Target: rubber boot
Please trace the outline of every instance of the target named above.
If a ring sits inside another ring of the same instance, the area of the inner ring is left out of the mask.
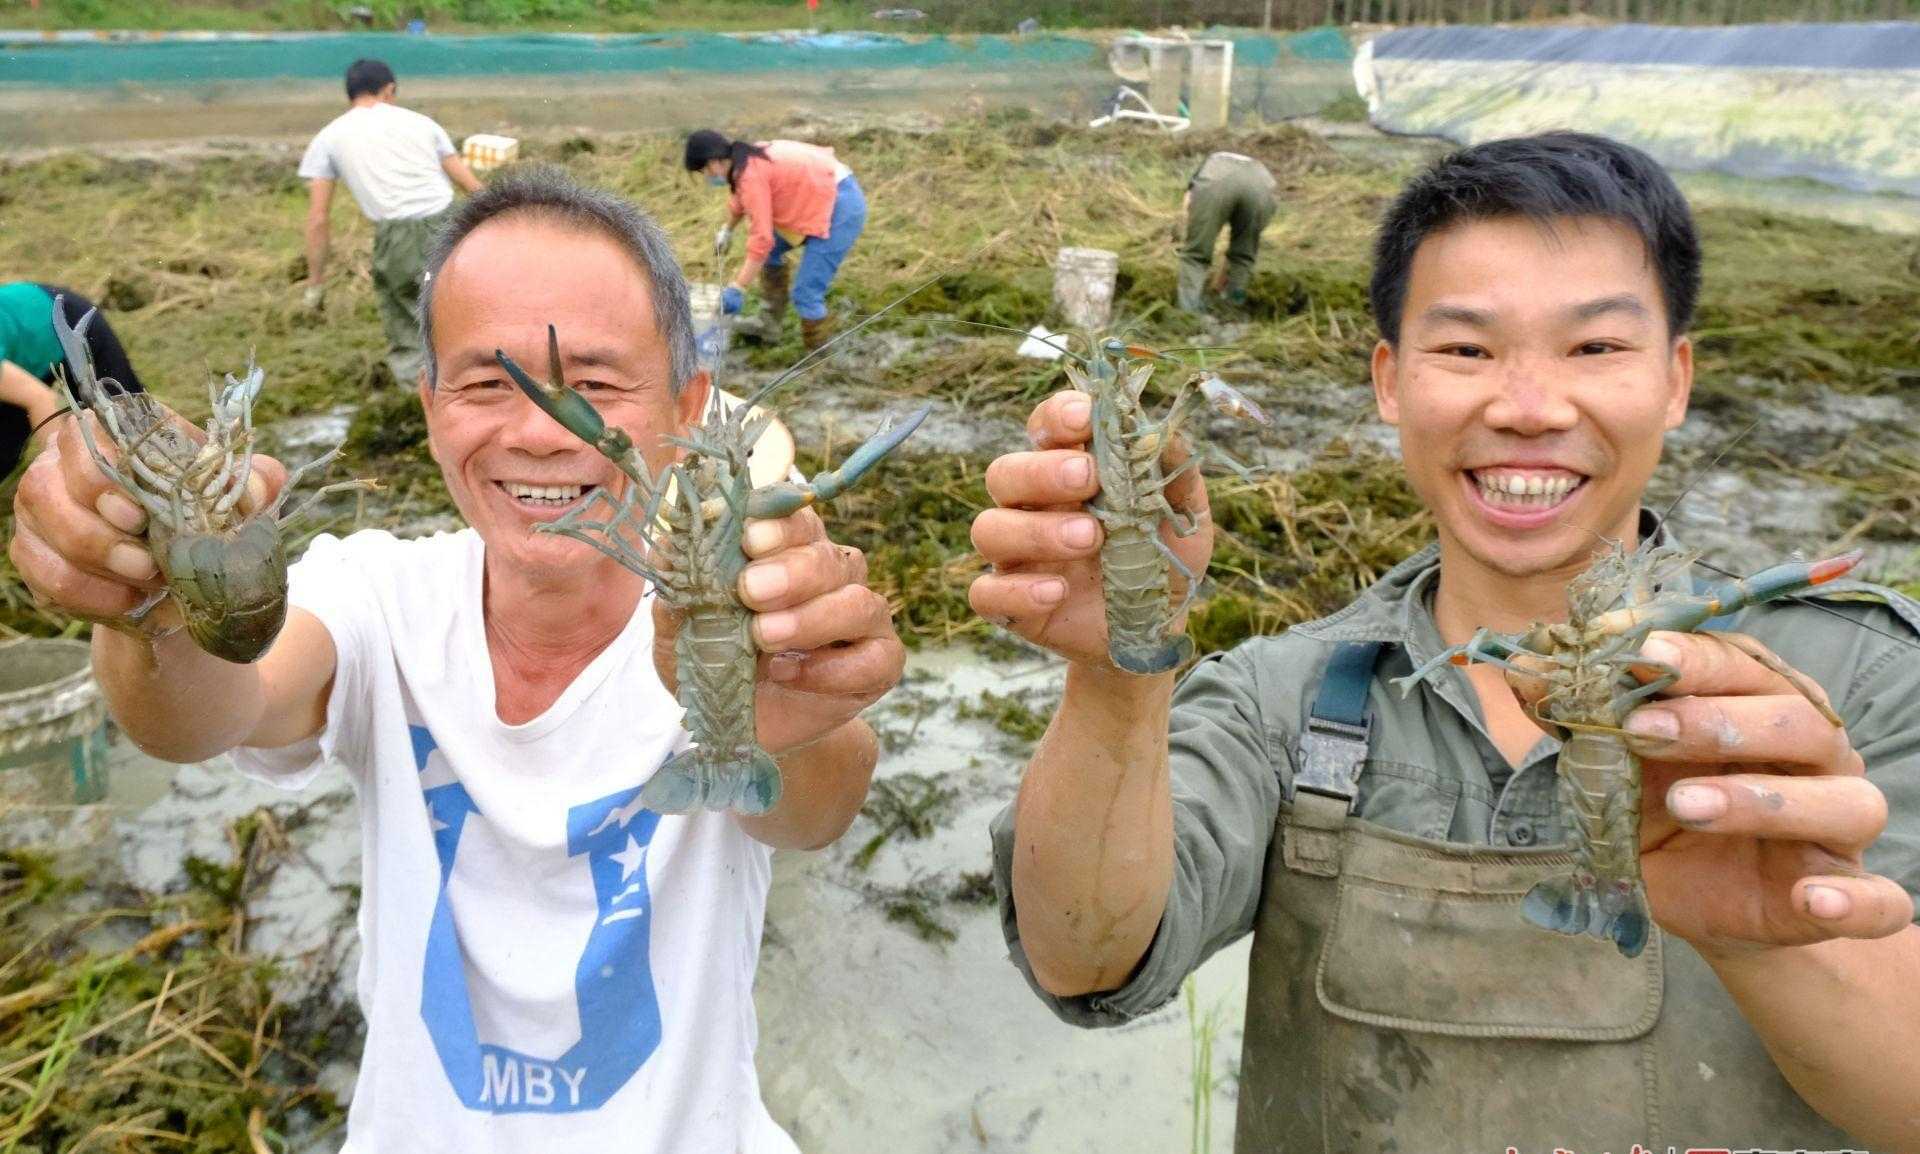
[[[810,351],[818,349],[831,338],[833,329],[832,319],[830,315],[817,320],[801,319],[803,346]]]
[[[1207,274],[1206,266],[1183,260],[1180,264],[1177,279],[1177,307],[1186,312],[1204,316],[1207,310],[1204,301],[1204,291]]]
[[[776,333],[783,324],[790,297],[790,269],[785,263],[778,266],[763,265],[760,272],[760,283],[764,320]]]
[[[761,311],[754,317],[736,320],[732,332],[763,344],[777,343],[780,339],[789,302],[789,267],[783,264],[779,266],[763,265],[760,272]]]

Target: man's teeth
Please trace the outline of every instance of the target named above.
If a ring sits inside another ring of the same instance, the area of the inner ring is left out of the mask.
[[[536,486],[510,482],[505,482],[504,487],[510,495],[520,500],[556,504],[567,504],[578,499],[584,490],[582,486],[577,485],[563,486]]]
[[[1560,504],[1581,482],[1583,478],[1567,475],[1545,477],[1538,475],[1476,473],[1472,474],[1483,499],[1492,505],[1516,508],[1547,508]]]

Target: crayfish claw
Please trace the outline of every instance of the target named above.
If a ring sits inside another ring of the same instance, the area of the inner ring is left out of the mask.
[[[1203,395],[1213,408],[1224,414],[1242,419],[1251,420],[1262,425],[1270,425],[1270,419],[1256,403],[1216,375],[1209,373],[1200,379],[1199,387]]]

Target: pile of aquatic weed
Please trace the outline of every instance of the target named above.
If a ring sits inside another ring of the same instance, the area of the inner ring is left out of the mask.
[[[1062,245],[1112,249],[1119,258],[1114,330],[1158,348],[1227,343],[1232,350],[1205,354],[1285,420],[1344,426],[1375,335],[1365,302],[1369,247],[1378,215],[1421,154],[1416,150],[1363,160],[1291,126],[1209,133],[1096,132],[1014,109],[912,130],[835,120],[729,125],[740,136],[794,136],[833,146],[860,176],[871,203],[868,225],[829,299],[844,325],[919,290],[774,404],[795,418],[830,406],[852,438],[909,398],[936,402],[937,422],[974,431],[927,448],[932,425],[884,473],[831,510],[837,532],[868,550],[876,585],[889,595],[909,636],[939,640],[990,633],[966,608],[966,586],[980,570],[966,528],[986,500],[983,469],[993,453],[1019,448],[1026,411],[1063,383],[1058,366],[1014,357],[1012,335],[975,326],[1052,324],[1050,260]],[[386,492],[333,507],[332,529],[370,522],[413,532],[450,514],[413,396],[388,384],[370,285],[370,229],[348,203],[335,208],[331,292],[319,317],[299,309],[305,200],[292,147],[260,146],[158,161],[71,153],[0,163],[0,268],[72,287],[104,303],[149,387],[192,419],[206,416],[206,381],[256,356],[268,373],[258,412],[264,426],[356,405],[344,460],[330,474],[379,477]],[[1880,392],[1915,383],[1920,314],[1905,246],[1858,228],[1741,209],[1701,210],[1707,272],[1699,316],[1696,406],[1734,428],[1755,399],[1813,406],[1832,392]],[[1215,483],[1221,542],[1194,632],[1211,647],[1329,610],[1418,542],[1424,530],[1390,458],[1324,456],[1296,475]],[[1181,195],[1194,167],[1216,147],[1259,156],[1276,174],[1281,199],[1245,309],[1210,327],[1170,308]],[[725,196],[684,174],[677,134],[558,134],[524,140],[525,155],[636,198],[664,225],[696,281],[733,275],[741,245],[721,268],[707,254]],[[782,339],[756,349],[737,344],[727,384],[744,392],[801,356],[792,316]],[[30,633],[59,632],[72,624],[34,608],[0,560],[0,626]],[[1742,451],[1735,458],[1763,472],[1783,467]],[[831,444],[802,456],[807,469],[836,454]],[[1313,453],[1337,428],[1302,446]]]
[[[982,691],[976,702],[961,701],[955,708],[955,717],[962,720],[984,720],[999,732],[1008,752],[1022,752],[1028,750],[1044,735],[1059,702],[1059,692],[1038,688],[1013,689],[1003,694],[990,689]]]
[[[314,1083],[320,1058],[340,1042],[275,1000],[269,966],[246,952],[247,894],[271,868],[285,833],[264,810],[239,821],[228,831],[233,858],[222,863],[189,858],[187,891],[161,896],[108,888],[60,875],[48,859],[20,850],[0,852],[0,1021],[0,1150],[208,1151],[260,1154],[287,1148],[289,1134],[310,1140],[341,1124],[340,1103]]]
[[[1347,379],[1360,372],[1373,332],[1365,300],[1369,245],[1379,213],[1417,158],[1363,162],[1294,127],[1173,136],[1090,130],[1016,111],[957,119],[932,131],[778,123],[730,125],[742,135],[796,135],[833,146],[861,177],[871,205],[868,224],[833,293],[846,317],[864,315],[932,280],[881,326],[911,336],[1004,347],[1004,337],[959,326],[966,320],[1023,328],[1048,318],[1052,256],[1062,245],[1106,248],[1119,254],[1116,326],[1145,344],[1190,344],[1202,330],[1170,307],[1181,192],[1206,152],[1224,146],[1262,158],[1278,177],[1281,209],[1268,229],[1247,312],[1244,350],[1291,373],[1317,368]],[[332,290],[319,318],[299,309],[305,198],[292,148],[265,146],[228,155],[116,160],[75,152],[0,164],[0,265],[20,275],[71,286],[105,304],[148,385],[191,416],[204,416],[208,374],[241,368],[252,351],[268,372],[262,420],[362,401],[386,377],[370,285],[370,230],[350,204],[335,206]],[[1702,210],[1707,276],[1698,325],[1702,390],[1745,390],[1748,377],[1771,389],[1885,389],[1914,381],[1920,321],[1905,247],[1858,228],[1741,209]],[[677,135],[641,134],[527,139],[526,155],[635,197],[667,228],[694,279],[714,279],[709,241],[724,212],[724,195],[684,174]],[[898,378],[927,369],[909,358]],[[725,274],[738,268],[738,241]]]
[[[1192,611],[1188,627],[1200,653],[1228,648],[1247,637],[1281,632],[1288,626],[1330,614],[1350,602],[1389,569],[1432,539],[1432,519],[1407,485],[1397,459],[1375,451],[1355,450],[1337,441],[1305,469],[1293,473],[1216,483],[1210,492],[1216,544],[1203,597]]]
[[[1156,344],[1188,343],[1197,331],[1192,320],[1172,310],[1174,241],[1181,224],[1181,198],[1193,170],[1215,148],[1230,147],[1266,160],[1278,179],[1284,207],[1266,235],[1267,252],[1292,255],[1271,261],[1251,294],[1249,316],[1262,321],[1333,310],[1343,331],[1363,335],[1367,243],[1377,210],[1394,188],[1397,173],[1343,158],[1310,133],[1286,127],[1180,136],[1091,132],[1016,110],[963,119],[929,131],[768,124],[733,126],[744,135],[794,134],[834,148],[859,176],[869,201],[869,222],[835,289],[848,316],[871,312],[919,288],[895,311],[920,323],[890,326],[916,335],[959,328],[962,321],[1024,328],[1049,318],[1054,253],[1067,246],[1103,248],[1118,254],[1116,324],[1134,339]],[[628,193],[648,207],[677,240],[693,279],[714,279],[708,249],[713,229],[724,219],[724,194],[685,177],[677,137],[570,138],[531,150],[532,155]],[[725,273],[731,277],[740,255],[737,243]],[[1004,339],[976,331],[971,339],[1004,343]],[[1302,355],[1318,354],[1304,341]]]
[[[1216,542],[1208,579],[1193,609],[1189,627],[1201,652],[1230,647],[1249,636],[1271,632],[1334,612],[1431,538],[1432,520],[1407,486],[1396,458],[1336,441],[1301,471],[1213,481],[1210,487]],[[870,583],[895,605],[896,623],[909,640],[947,641],[992,630],[967,607],[967,587],[985,568],[967,540],[971,520],[987,503],[982,467],[962,457],[914,457],[912,469],[898,468],[889,483],[864,486],[838,499],[831,514],[836,537],[867,552]],[[802,468],[810,471],[819,460],[802,455]],[[986,702],[982,716],[999,714]]]
[[[1804,395],[1809,385],[1849,392],[1884,392],[1920,386],[1920,282],[1908,266],[1908,247],[1861,228],[1746,209],[1727,208],[1700,212],[1705,281],[1694,332],[1699,393],[1718,394],[1704,399],[1738,412],[1740,401],[1756,389],[1775,395]]]

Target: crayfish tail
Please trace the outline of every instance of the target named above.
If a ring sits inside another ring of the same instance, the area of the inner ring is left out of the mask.
[[[1193,652],[1193,643],[1190,637],[1181,634],[1157,642],[1151,641],[1132,643],[1115,640],[1110,641],[1109,653],[1116,666],[1127,672],[1139,675],[1148,675],[1162,673],[1176,668],[1190,658]]]
[[[1565,934],[1580,934],[1588,931],[1597,904],[1591,882],[1576,875],[1570,874],[1544,880],[1533,886],[1524,897],[1522,904],[1523,914],[1527,921],[1542,928]]]
[[[1636,908],[1621,913],[1612,920],[1609,934],[1623,956],[1630,958],[1637,957],[1643,950],[1650,932],[1650,920],[1643,901],[1636,898]]]
[[[748,815],[764,814],[773,809],[781,795],[781,774],[771,755],[755,749],[745,766],[746,771],[740,780],[740,794],[734,805],[737,812]]]
[[[750,816],[769,812],[781,797],[781,774],[772,756],[756,748],[741,758],[716,760],[702,755],[700,747],[692,747],[672,756],[642,787],[639,799],[645,807],[661,814],[683,814],[703,810],[729,810]]]
[[[639,799],[646,808],[662,814],[686,814],[702,807],[705,793],[702,780],[702,768],[697,758],[697,749],[686,749],[672,756],[642,787]]]
[[[1522,911],[1528,923],[1564,934],[1586,934],[1613,941],[1621,954],[1630,958],[1640,955],[1651,933],[1651,923],[1643,892],[1637,884],[1621,881],[1600,889],[1591,875],[1571,874],[1544,880],[1532,887],[1523,898]]]
[[[1638,956],[1644,948],[1650,933],[1650,919],[1643,891],[1638,885],[1630,882],[1618,882],[1614,889],[1603,895],[1599,908],[1604,921],[1595,928],[1595,933],[1612,939],[1623,956],[1630,958]]]

